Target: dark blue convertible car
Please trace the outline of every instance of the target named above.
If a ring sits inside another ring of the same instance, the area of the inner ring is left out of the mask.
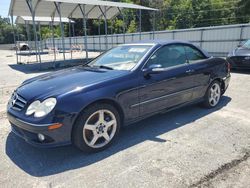
[[[109,146],[118,137],[118,133],[121,126],[130,124],[147,117],[192,103],[200,103],[209,108],[215,107],[219,103],[221,96],[227,89],[230,78],[230,66],[225,59],[209,57],[207,53],[190,43],[181,41],[150,41],[131,44],[120,45],[104,53],[87,64],[43,75],[27,80],[15,90],[8,104],[7,110],[8,118],[11,124],[13,132],[35,146],[52,147],[72,143],[80,149],[88,152],[101,150]]]

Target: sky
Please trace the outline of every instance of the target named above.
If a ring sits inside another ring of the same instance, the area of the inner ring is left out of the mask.
[[[10,2],[10,0],[0,0],[0,16],[3,17],[7,17],[8,15],[9,8]]]

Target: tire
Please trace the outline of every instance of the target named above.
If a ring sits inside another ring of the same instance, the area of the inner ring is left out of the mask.
[[[216,107],[219,103],[222,95],[221,83],[218,81],[213,81],[210,85],[207,90],[204,99],[205,97],[204,103],[203,101],[203,106],[207,108],[212,108]]]
[[[27,45],[23,45],[20,49],[20,51],[25,51],[29,50],[29,47]]]
[[[85,152],[96,152],[104,150],[108,147],[114,142],[118,135],[120,128],[121,121],[120,120],[120,116],[118,112],[115,107],[109,104],[103,103],[97,104],[89,106],[81,113],[76,122],[73,128],[72,137],[72,141],[75,146],[81,150]]]

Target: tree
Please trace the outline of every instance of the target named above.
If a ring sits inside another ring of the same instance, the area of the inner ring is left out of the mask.
[[[237,22],[240,23],[250,22],[250,0],[242,0],[240,1],[239,1],[237,5],[239,8],[236,12]]]
[[[10,23],[10,22],[9,18],[2,18],[0,15],[0,44],[5,44],[14,43],[13,33],[13,29]],[[14,28],[16,35],[16,40],[25,40],[26,36],[25,32],[24,31],[24,27],[22,26],[14,26]]]
[[[135,20],[132,20],[130,23],[130,24],[127,31],[129,33],[135,33],[137,29],[137,28]]]

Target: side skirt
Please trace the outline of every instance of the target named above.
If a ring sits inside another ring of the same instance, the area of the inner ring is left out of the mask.
[[[123,126],[128,126],[135,123],[147,118],[151,117],[157,114],[164,114],[170,111],[173,111],[183,107],[186,106],[197,104],[205,100],[204,99],[202,96],[202,98],[196,99],[190,102],[183,103],[179,105],[175,106],[162,110],[149,114],[146,115],[132,120],[127,122],[124,122]]]

